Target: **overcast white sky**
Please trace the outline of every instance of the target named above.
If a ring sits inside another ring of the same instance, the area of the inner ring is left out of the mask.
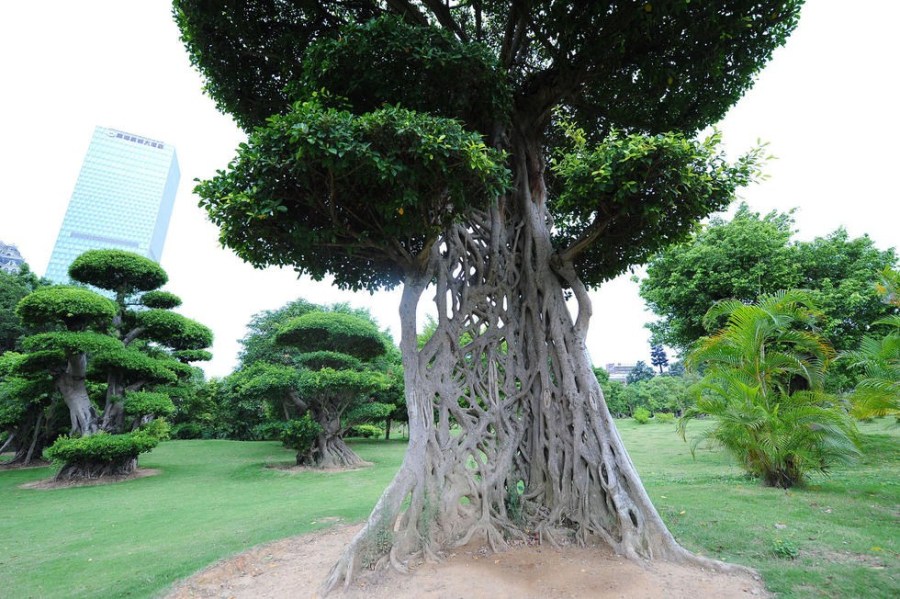
[[[243,135],[202,93],[200,77],[191,67],[170,16],[169,1],[51,0],[40,2],[3,2],[0,6],[0,106],[4,131],[0,147],[2,190],[0,197],[0,240],[16,244],[33,269],[43,275],[95,125],[115,128],[175,144],[182,176],[161,264],[171,276],[167,288],[184,298],[183,313],[212,327],[216,335],[213,361],[204,365],[208,375],[221,376],[231,371],[250,315],[300,297],[319,303],[342,301],[370,308],[382,326],[399,336],[398,293],[352,294],[298,277],[290,270],[255,270],[218,245],[216,228],[207,221],[191,191],[196,178],[208,178],[228,163]],[[779,159],[767,165],[768,180],[742,192],[741,197],[759,211],[798,209],[796,219],[801,239],[825,234],[843,224],[854,237],[868,233],[882,249],[900,243],[900,193],[897,182],[900,135],[900,38],[894,29],[900,20],[900,3],[892,0],[813,0],[804,8],[799,28],[761,74],[757,84],[720,124],[729,152],[738,154],[762,139]],[[627,274],[596,291],[589,346],[595,364],[649,360],[648,333],[642,326],[650,317]]]

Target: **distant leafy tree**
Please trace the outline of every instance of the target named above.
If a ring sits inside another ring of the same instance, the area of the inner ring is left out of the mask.
[[[61,403],[50,375],[29,376],[20,372],[25,355],[10,351],[0,355],[0,452],[13,451],[13,457],[2,464],[8,467],[30,465],[33,461],[41,459],[43,451],[55,438],[68,419],[68,414],[60,408]]]
[[[659,374],[663,374],[665,367],[668,366],[668,358],[664,349],[661,344],[651,344],[651,364],[659,369]]]
[[[685,350],[697,340],[723,324],[719,322],[704,322],[705,313],[717,301],[732,298],[749,304],[762,294],[769,294],[785,289],[806,289],[823,312],[822,331],[837,350],[853,350],[873,322],[888,315],[891,309],[881,302],[871,283],[874,274],[897,264],[895,250],[880,251],[867,236],[851,239],[843,228],[809,242],[792,242],[794,222],[790,214],[773,212],[763,217],[742,204],[731,221],[714,219],[687,241],[664,250],[650,260],[640,292],[650,309],[662,319],[649,325],[655,341]],[[847,372],[831,370],[829,388],[853,387],[853,381]]]
[[[709,333],[703,322],[706,313],[717,300],[732,299],[750,303],[761,294],[794,287],[799,275],[790,245],[793,223],[791,215],[772,212],[763,217],[751,211],[747,204],[741,204],[731,221],[714,218],[685,242],[666,248],[652,258],[647,267],[647,275],[640,283],[640,294],[650,308],[660,319],[649,325],[655,342],[686,350],[698,339]]]
[[[835,462],[848,461],[858,455],[856,428],[850,416],[834,396],[824,392],[825,371],[834,354],[830,344],[813,329],[820,317],[809,294],[797,290],[761,296],[757,303],[750,305],[734,300],[719,301],[707,314],[709,324],[725,317],[727,325],[715,334],[701,339],[688,356],[689,367],[704,366],[704,375],[697,387],[697,405],[686,410],[679,422],[679,430],[684,437],[687,424],[695,418],[708,415],[715,423],[695,438],[693,447],[706,440],[726,448],[747,472],[762,479],[766,485],[788,488],[803,482],[809,471],[826,471]]]
[[[841,228],[828,235],[808,242],[796,242],[794,248],[799,269],[800,279],[795,288],[807,289],[823,314],[822,333],[838,351],[854,349],[875,321],[890,315],[896,309],[883,301],[873,280],[881,273],[897,265],[897,256],[893,248],[883,251],[876,248],[873,241],[866,235],[851,240],[846,230]]]
[[[0,270],[0,354],[16,349],[18,342],[26,333],[24,325],[16,314],[15,309],[19,301],[40,286],[49,284],[47,280],[40,279],[23,263],[17,273],[10,273]]]
[[[698,380],[691,375],[683,377],[669,376],[656,376],[650,379],[641,380],[624,387],[621,398],[627,409],[629,414],[633,414],[636,408],[646,408],[651,414],[661,413],[668,413],[680,416],[684,410],[693,405],[694,401],[689,391],[689,387]]]
[[[631,415],[632,412],[625,402],[622,397],[625,385],[618,381],[614,381],[610,380],[608,372],[602,367],[594,367],[593,371],[603,392],[607,407],[611,414],[615,418],[622,418]]]
[[[629,385],[642,381],[654,378],[655,374],[652,368],[643,361],[638,361],[634,367],[628,374],[626,378],[626,383]]]

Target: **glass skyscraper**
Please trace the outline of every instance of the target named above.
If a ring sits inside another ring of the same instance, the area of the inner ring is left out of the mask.
[[[68,267],[77,256],[89,249],[120,249],[134,252],[159,262],[168,228],[180,175],[174,147],[159,141],[108,128],[96,127],[47,268],[46,277],[54,282],[69,283]]]

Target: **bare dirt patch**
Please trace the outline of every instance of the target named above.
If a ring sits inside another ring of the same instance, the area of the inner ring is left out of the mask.
[[[151,469],[139,468],[132,473],[127,475],[109,476],[104,476],[92,479],[74,481],[70,480],[64,481],[56,481],[53,479],[47,479],[21,484],[18,488],[26,489],[49,490],[62,488],[103,485],[108,484],[113,484],[126,481],[160,474],[162,470],[156,469]]]
[[[456,550],[441,564],[421,563],[408,576],[392,571],[367,573],[350,586],[344,597],[375,599],[431,598],[440,599],[480,598],[502,599],[575,598],[678,599],[771,597],[759,578],[733,574],[723,574],[699,568],[657,562],[642,566],[615,555],[606,546],[552,548],[545,546],[521,546],[495,555],[477,545],[470,545]],[[361,525],[344,525],[259,546],[210,566],[178,584],[166,595],[167,599],[226,598],[243,599],[302,597],[315,597],[318,586]]]
[[[286,463],[271,463],[264,466],[267,469],[275,470],[289,474],[310,473],[341,473],[358,471],[373,466],[372,462],[363,461],[356,466],[351,468],[341,467],[317,468]]]

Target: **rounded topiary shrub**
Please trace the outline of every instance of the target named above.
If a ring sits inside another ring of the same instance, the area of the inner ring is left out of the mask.
[[[644,424],[648,423],[651,417],[651,413],[647,409],[642,407],[639,407],[634,410],[633,416],[634,420],[640,424]]]
[[[57,481],[93,479],[105,476],[118,476],[130,474],[136,469],[138,456],[155,448],[162,439],[168,437],[168,426],[162,421],[155,421],[145,428],[128,433],[115,435],[102,432],[90,436],[80,437],[61,436],[45,452],[46,457],[56,463],[61,464],[60,472],[55,477]]]

